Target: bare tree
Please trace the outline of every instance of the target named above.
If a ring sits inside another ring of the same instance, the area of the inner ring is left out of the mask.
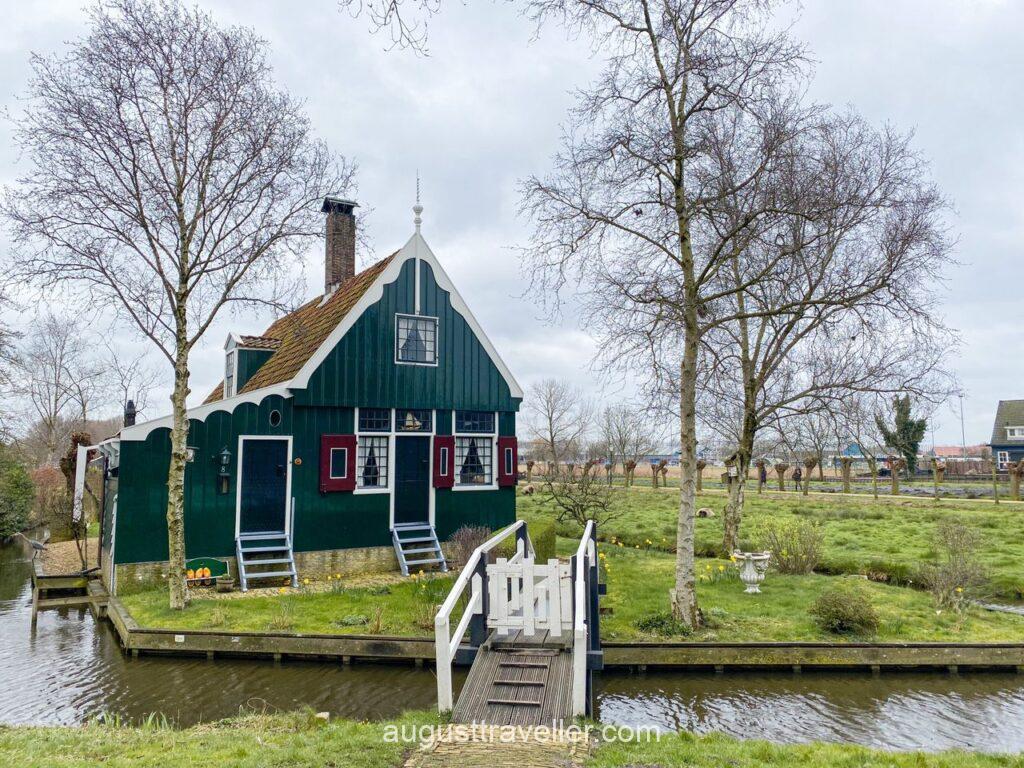
[[[428,30],[428,20],[440,10],[441,4],[440,0],[338,0],[339,7],[355,17],[364,16],[368,19],[372,33],[385,32],[391,40],[391,47],[408,48],[420,54],[427,54]]]
[[[738,189],[723,201],[725,223],[744,217],[760,197],[776,214],[762,219],[762,231],[750,231],[723,274],[737,288],[729,300],[735,318],[719,324],[705,340],[711,358],[709,384],[714,398],[730,402],[737,413],[736,432],[740,482],[733,484],[723,521],[725,552],[736,548],[744,503],[743,482],[758,431],[770,426],[786,439],[796,423],[813,442],[820,462],[825,437],[835,437],[834,419],[828,413],[848,393],[872,391],[895,392],[904,387],[942,397],[941,377],[936,375],[946,347],[936,340],[949,334],[936,319],[932,284],[926,276],[938,273],[948,260],[948,243],[941,220],[946,204],[926,176],[924,163],[910,148],[908,138],[889,130],[875,131],[854,115],[821,113],[806,122],[761,188]]]
[[[526,430],[531,439],[543,446],[543,459],[551,463],[557,471],[558,462],[567,460],[576,461],[584,456],[586,439],[593,417],[593,406],[582,394],[580,390],[564,380],[549,378],[540,381],[530,387],[525,400]]]
[[[89,10],[90,30],[62,56],[34,56],[26,109],[17,124],[16,138],[31,166],[15,187],[6,190],[2,210],[12,228],[18,255],[12,272],[43,287],[68,286],[121,311],[173,366],[171,453],[168,474],[168,522],[171,608],[186,606],[183,515],[190,353],[224,307],[241,302],[278,302],[295,288],[288,276],[296,250],[321,233],[317,204],[325,194],[345,192],[353,172],[314,137],[301,105],[273,84],[266,43],[247,28],[218,26],[207,13],[172,0],[106,0]]]
[[[680,423],[681,474],[673,614],[688,627],[700,623],[695,591],[694,536],[696,473],[696,403],[700,342],[708,329],[736,313],[710,314],[736,292],[723,273],[774,210],[758,205],[728,223],[722,209],[740,190],[758,187],[783,158],[804,117],[796,102],[800,86],[790,81],[804,70],[804,50],[771,24],[771,2],[758,0],[536,0],[528,4],[530,15],[541,23],[550,19],[590,34],[609,63],[599,81],[580,97],[549,176],[529,179],[523,184],[524,208],[536,225],[527,261],[537,287],[555,293],[569,281],[582,283],[582,315],[599,336],[609,366],[646,362],[660,378],[672,371]],[[734,165],[723,167],[724,147],[743,145]]]
[[[44,449],[39,457],[42,463],[54,466],[64,450],[65,437],[77,426],[88,420],[93,397],[97,390],[103,370],[90,354],[91,345],[85,336],[81,335],[72,317],[59,318],[52,314],[45,314],[32,321],[19,353],[14,390],[28,423],[35,426]]]
[[[637,462],[644,456],[653,454],[657,447],[662,431],[655,417],[655,409],[635,404],[623,403],[604,408],[601,415],[601,431],[609,450],[609,458],[613,463],[617,460],[624,466],[629,461]]]
[[[130,356],[122,356],[108,346],[107,369],[106,373],[112,399],[119,405],[121,417],[126,411],[129,400],[134,404],[136,414],[142,414],[147,410],[150,392],[158,385],[161,379],[160,373],[149,365],[146,355]]]

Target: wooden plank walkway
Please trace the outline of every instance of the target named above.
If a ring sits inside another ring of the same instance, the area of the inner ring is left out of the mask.
[[[551,731],[540,734],[529,728],[513,730],[510,735],[508,728],[500,726],[462,726],[457,724],[446,726],[433,738],[427,739],[406,761],[403,768],[582,768],[590,754],[592,745],[589,737],[583,730]]]
[[[547,632],[541,632],[529,638],[518,633],[504,637],[493,635],[479,650],[451,717],[455,723],[485,723],[492,726],[511,725],[541,725],[559,727],[572,720],[571,686],[572,682],[572,655],[567,638],[551,638]]]

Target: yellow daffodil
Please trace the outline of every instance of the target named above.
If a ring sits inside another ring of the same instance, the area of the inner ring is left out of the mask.
[[[305,585],[309,585],[310,581],[308,578],[304,578],[303,580],[303,584]]]

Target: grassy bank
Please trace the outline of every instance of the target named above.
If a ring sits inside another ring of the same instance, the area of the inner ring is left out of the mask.
[[[774,766],[795,766],[841,768],[993,768],[997,766],[1023,766],[1024,760],[1019,756],[997,756],[955,751],[932,754],[883,752],[855,746],[814,743],[807,745],[781,745],[758,741],[742,741],[715,734],[699,738],[683,731],[677,735],[666,736],[659,741],[606,744],[595,752],[590,762],[592,768],[619,768],[626,765],[635,768],[673,768],[685,766],[689,768],[768,768]]]
[[[370,634],[412,636],[432,636],[434,612],[450,591],[452,580],[450,574],[431,577],[402,579],[382,576],[380,583],[346,587],[347,580],[303,583],[299,588],[262,588],[244,595],[214,596],[198,591],[186,611],[169,610],[166,589],[157,589],[125,596],[120,600],[140,626],[192,630],[209,630],[335,634]]]
[[[618,642],[663,640],[740,641],[1018,642],[1024,639],[1024,617],[971,609],[962,616],[935,610],[928,593],[849,577],[863,583],[880,619],[879,631],[870,637],[836,636],[819,630],[808,610],[821,591],[837,582],[837,577],[818,575],[792,576],[770,573],[760,596],[745,595],[731,562],[711,559],[699,560],[698,596],[707,624],[696,634],[685,638],[672,621],[659,622],[666,612],[668,591],[673,583],[674,558],[670,553],[601,544],[607,566],[608,595],[602,603],[610,612],[603,618],[602,633],[605,640]],[[396,580],[373,586],[346,587],[309,584],[294,590],[266,590],[232,598],[197,597],[185,612],[169,611],[165,591],[151,591],[123,597],[122,602],[140,626],[169,629],[421,636],[432,636],[434,613],[453,583],[450,575],[431,578]],[[577,542],[560,538],[559,555],[568,556]]]
[[[392,723],[320,722],[308,714],[245,717],[181,730],[162,727],[135,727],[94,725],[78,728],[0,728],[0,758],[6,766],[73,768],[96,765],[164,768],[168,764],[214,768],[226,766],[245,768],[287,766],[294,768],[334,766],[341,768],[398,768],[413,746],[383,740],[387,725],[412,727],[438,722],[432,713],[409,713]],[[717,735],[698,737],[684,733],[662,737],[659,741],[599,745],[587,763],[594,768],[697,766],[746,768],[784,766],[833,766],[839,768],[982,768],[1024,765],[1021,758],[950,752],[934,754],[882,752],[849,745],[813,745],[786,746],[754,741],[741,741]]]
[[[928,593],[852,577],[768,574],[760,595],[746,595],[733,566],[727,561],[707,559],[698,560],[698,599],[705,617],[705,626],[692,636],[683,636],[678,626],[667,620],[668,592],[674,582],[674,556],[660,552],[639,550],[602,544],[601,550],[606,553],[608,592],[601,604],[611,612],[602,617],[602,639],[615,642],[673,640],[737,642],[781,641],[873,642],[1019,642],[1024,640],[1024,617],[970,608],[962,617],[949,611],[937,612]],[[835,585],[839,578],[855,580],[863,586],[879,617],[879,630],[871,636],[834,635],[820,630],[808,610],[825,588]],[[564,548],[569,549],[573,543],[566,538]],[[651,621],[664,616],[665,622]]]
[[[935,560],[934,534],[937,523],[954,516],[978,531],[983,542],[978,556],[989,572],[991,598],[1001,600],[1024,600],[1024,524],[1024,509],[1015,505],[997,506],[977,503],[904,498],[878,500],[846,497],[805,497],[795,494],[777,495],[749,493],[741,537],[746,547],[760,548],[763,529],[768,523],[802,519],[820,523],[825,536],[820,568],[823,572],[841,574],[868,574],[897,583],[913,582],[920,566]],[[601,539],[615,537],[629,546],[637,545],[668,551],[674,549],[678,498],[678,490],[641,488],[614,490],[614,509],[621,515],[600,528]],[[720,493],[700,495],[697,505],[713,509],[718,517],[696,520],[696,548],[699,555],[717,554],[722,538],[721,512],[726,498]],[[549,517],[553,513],[543,506],[541,494],[519,498],[519,515],[528,520]],[[570,523],[559,525],[559,536],[578,537],[578,527]]]

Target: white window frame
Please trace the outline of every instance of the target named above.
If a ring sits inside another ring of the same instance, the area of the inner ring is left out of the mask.
[[[456,446],[459,438],[469,438],[486,439],[490,436],[491,444],[491,476],[489,484],[459,484],[459,467],[454,465],[455,457],[454,452],[452,458],[453,464],[452,468],[454,484],[452,488],[453,491],[486,491],[500,489],[497,483],[498,467],[497,462],[499,458],[497,444],[499,425],[498,413],[494,411],[493,429],[492,433],[480,432],[456,432],[457,422],[456,411],[454,408],[451,412],[451,420],[452,432]],[[465,410],[480,410],[478,409],[461,409]]]
[[[1006,429],[1006,433],[1007,439],[1018,440],[1024,440],[1024,426],[1008,426]]]
[[[346,446],[336,446],[330,448],[329,463],[328,469],[329,471],[329,478],[333,480],[344,480],[348,479],[348,456],[349,448]],[[344,460],[342,465],[344,468],[344,474],[340,475],[333,474],[334,462],[333,456],[336,451],[344,452]]]
[[[223,396],[225,399],[235,396],[237,392],[238,366],[238,347],[233,347],[225,353],[225,368],[224,373]],[[231,382],[230,388],[228,384],[227,370],[229,362],[230,361],[232,371]]]
[[[394,324],[394,363],[400,365],[407,365],[429,367],[438,367],[439,363],[439,345],[440,341],[439,332],[439,318],[435,316],[403,313],[396,313]],[[399,356],[399,318],[408,318],[418,320],[429,320],[433,321],[434,327],[434,358],[433,362],[422,362],[401,360]]]
[[[395,522],[395,496],[393,492],[397,468],[396,455],[396,438],[404,436],[409,437],[427,437],[430,441],[430,447],[428,451],[429,473],[429,523],[435,526],[436,491],[433,481],[434,474],[433,459],[433,439],[436,434],[438,410],[431,409],[431,432],[396,432],[394,418],[396,408],[389,408],[388,431],[359,431],[359,415],[360,407],[355,407],[354,412],[354,432],[356,436],[356,448],[357,454],[355,486],[353,491],[355,495],[389,494],[389,530],[393,530]],[[360,437],[382,437],[388,439],[389,467],[386,486],[374,487],[359,487],[358,449]]]
[[[514,465],[514,449],[510,446],[506,446],[503,451],[503,454],[501,458],[504,466],[504,475],[514,477],[516,476],[517,469]]]
[[[1006,469],[1010,461],[1009,456],[1009,451],[997,451],[997,461],[998,469],[1002,470]]]
[[[447,477],[449,473],[450,463],[449,449],[448,446],[441,446],[438,451],[439,455],[439,466],[438,475],[443,478]]]

